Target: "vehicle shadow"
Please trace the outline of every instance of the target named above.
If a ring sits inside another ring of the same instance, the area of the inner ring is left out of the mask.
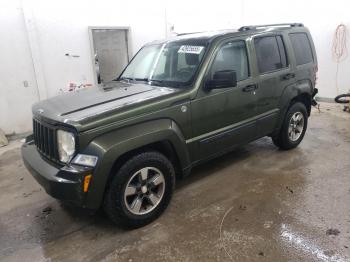
[[[251,156],[252,152],[248,148],[248,146],[242,146],[220,156],[214,158],[196,166],[192,169],[190,174],[188,176],[182,177],[177,180],[176,189],[180,189],[185,186],[189,185],[195,182],[220,171],[220,170],[224,169],[230,165],[243,161],[247,159]]]
[[[189,185],[208,176],[210,176],[223,170],[229,166],[241,163],[247,160],[251,160],[252,155],[269,154],[276,152],[280,150],[274,146],[269,137],[265,137],[235,149],[201,164],[194,167],[189,175],[185,177],[178,179],[176,189],[180,189],[185,186]]]

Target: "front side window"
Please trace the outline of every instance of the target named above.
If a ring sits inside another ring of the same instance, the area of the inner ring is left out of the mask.
[[[256,52],[258,67],[260,73],[265,73],[275,71],[283,68],[287,66],[287,61],[286,54],[283,42],[281,36],[268,36],[266,37],[259,37],[254,39],[254,44]]]
[[[291,41],[295,56],[297,66],[298,65],[300,65],[309,63],[313,61],[313,57],[309,40],[306,34],[304,33],[293,33],[289,35]]]
[[[164,86],[177,87],[187,86],[192,82],[202,60],[203,59],[206,47],[203,45],[193,44],[186,42],[173,42],[175,43],[158,44],[146,46],[141,49],[124,71],[119,78],[120,80],[127,79],[133,81],[144,81],[152,84]]]
[[[212,79],[215,72],[219,71],[232,70],[236,72],[237,81],[240,81],[249,78],[249,73],[248,60],[246,46],[244,41],[234,41],[224,44],[218,52],[212,65],[210,73],[210,78]]]

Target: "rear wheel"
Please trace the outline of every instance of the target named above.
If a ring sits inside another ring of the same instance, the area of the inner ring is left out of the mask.
[[[272,138],[275,145],[282,149],[286,150],[294,148],[299,145],[303,138],[305,134],[307,126],[308,118],[307,110],[304,104],[300,102],[296,102],[290,106],[286,115],[281,129],[279,134]]]
[[[172,195],[175,182],[175,174],[174,169],[170,161],[163,155],[157,152],[145,152],[133,157],[124,164],[115,175],[106,193],[104,207],[107,214],[112,221],[124,227],[135,228],[145,225],[151,222],[161,215],[168,205]]]

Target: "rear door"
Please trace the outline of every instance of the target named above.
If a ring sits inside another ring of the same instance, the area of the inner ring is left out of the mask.
[[[292,49],[294,54],[295,64],[296,67],[295,70],[296,79],[300,85],[304,83],[309,84],[310,81],[313,87],[315,84],[317,68],[317,63],[316,54],[312,51],[314,50],[312,41],[310,36],[308,32],[303,31],[301,32],[297,32],[289,33],[290,40]]]
[[[295,74],[293,73],[289,62],[290,60],[286,52],[284,35],[280,34],[269,34],[265,35],[261,35],[254,37],[253,42],[252,41],[255,50],[259,87],[257,90],[257,104],[256,109],[258,117],[257,125],[258,135],[260,137],[267,135],[274,130],[280,110],[279,105],[279,101],[285,87],[295,83]]]
[[[191,102],[192,118],[192,126],[194,138],[190,141],[195,149],[194,159],[201,160],[224,151],[229,148],[239,144],[242,144],[254,138],[255,134],[255,107],[256,101],[254,92],[257,84],[251,76],[249,64],[248,60],[249,54],[245,38],[236,38],[231,40],[226,40],[216,49],[216,53],[213,54],[211,63],[204,79],[210,79],[216,71],[231,70],[237,71],[236,72],[238,82],[236,87],[230,87],[222,89],[215,89],[207,91],[202,87],[198,92],[196,99]]]

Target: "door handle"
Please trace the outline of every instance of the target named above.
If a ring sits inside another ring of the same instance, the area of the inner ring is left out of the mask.
[[[253,85],[248,85],[241,90],[244,92],[250,92],[255,90],[259,87],[255,84],[251,84]]]
[[[291,79],[295,77],[295,74],[293,73],[288,73],[282,76],[282,80],[287,80]]]

